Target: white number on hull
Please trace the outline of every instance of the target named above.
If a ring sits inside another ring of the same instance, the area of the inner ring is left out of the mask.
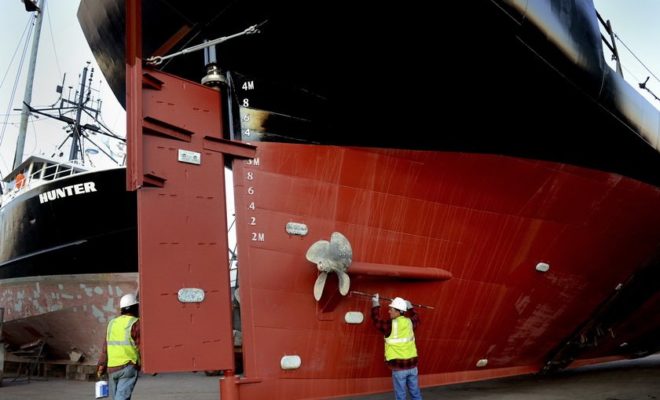
[[[250,240],[254,242],[265,242],[265,232],[255,232],[251,232],[251,236]],[[252,170],[247,170],[244,176],[246,181],[254,181],[256,177],[256,172]],[[260,161],[258,157],[253,158],[245,161],[246,165],[255,166],[260,166]],[[257,226],[257,219],[255,215],[248,215],[249,220],[248,225],[255,227]],[[249,186],[247,189],[247,194],[250,196],[254,195],[256,191],[254,186]],[[252,211],[256,211],[256,205],[254,201],[250,201],[248,204],[248,209]]]

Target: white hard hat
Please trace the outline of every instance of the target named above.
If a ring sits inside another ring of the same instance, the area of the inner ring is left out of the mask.
[[[407,304],[405,300],[399,297],[395,297],[391,302],[389,306],[390,307],[398,310],[404,312],[407,310]]]
[[[120,308],[124,308],[129,307],[133,305],[138,304],[138,301],[135,295],[130,293],[125,295],[120,299]]]

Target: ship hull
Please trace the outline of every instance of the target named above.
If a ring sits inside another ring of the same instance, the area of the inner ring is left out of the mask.
[[[129,187],[138,192],[142,357],[147,372],[223,369],[222,398],[331,398],[392,390],[390,373],[383,361],[383,338],[370,324],[370,296],[351,294],[350,290],[390,297],[400,296],[420,305],[421,324],[416,335],[421,386],[431,386],[587,364],[657,351],[660,331],[657,270],[660,263],[658,112],[635,96],[605,64],[593,4],[589,0],[455,2],[443,6],[443,15],[467,21],[459,27],[437,24],[439,13],[410,8],[377,8],[328,2],[303,5],[292,2],[218,2],[206,9],[184,5],[172,12],[151,1],[128,3],[126,15],[118,1],[83,2],[79,14],[91,46],[102,62],[128,61],[101,67],[121,100],[127,90]],[[176,53],[197,36],[212,38],[239,31],[264,20],[263,33],[222,44],[220,62],[227,75],[227,86],[215,91],[192,82],[198,79],[190,58],[173,57],[161,66],[144,66],[146,57]],[[237,235],[242,371],[237,377],[233,351],[230,274],[226,256],[224,174],[227,159],[232,159]],[[313,292],[320,272],[307,251],[316,243],[330,240],[336,231],[348,240],[352,249],[347,271],[351,289],[340,295],[336,274],[330,273],[322,293]],[[126,21],[126,45],[116,28]]]
[[[491,155],[259,143],[255,161],[235,163],[235,185],[240,263],[239,272],[245,377],[258,377],[261,382],[239,386],[242,398],[265,398],[267,392],[283,398],[319,398],[389,390],[391,381],[383,360],[383,337],[370,325],[370,301],[358,295],[340,296],[335,277],[331,276],[319,302],[314,300],[313,289],[318,273],[316,266],[305,259],[306,250],[317,240],[329,240],[332,232],[340,232],[352,243],[354,272],[348,267],[352,290],[392,297],[399,296],[435,309],[420,309],[422,323],[416,334],[422,387],[540,371],[546,366],[557,349],[596,316],[600,306],[623,290],[633,274],[657,268],[660,214],[657,208],[660,190],[623,176],[561,164]],[[645,337],[623,327],[594,339],[585,327],[583,348],[590,352],[586,364],[627,355],[625,347]],[[452,274],[449,280],[397,277],[387,272],[389,267],[441,268]],[[652,311],[657,306],[652,297],[639,300],[647,305],[645,334],[660,330],[660,323]],[[299,355],[303,364],[298,370],[286,371],[279,368],[282,355]],[[287,234],[286,225],[292,222],[307,226],[307,235]],[[350,325],[343,320],[347,312],[362,312],[365,322]],[[381,272],[364,273],[364,264],[385,266]],[[547,273],[535,269],[540,262],[549,265]],[[591,339],[601,340],[601,347],[593,349]],[[647,282],[647,290],[657,291],[657,284]],[[477,367],[479,360],[488,360],[485,366]]]
[[[3,207],[0,221],[3,237],[0,249],[0,307],[4,307],[4,338],[13,348],[40,338],[46,338],[48,357],[52,359],[66,359],[72,350],[82,352],[86,363],[95,363],[98,357],[105,324],[110,317],[117,314],[119,298],[126,293],[135,293],[137,288],[137,260],[135,195],[125,191],[125,169],[114,169],[74,175],[46,183],[22,194]]]
[[[47,346],[47,356],[50,362],[78,362],[95,365],[101,352],[107,322],[117,314],[118,300],[123,294],[136,292],[137,284],[137,272],[120,273],[41,276],[2,280],[0,294],[0,304],[12,304],[7,310],[13,316],[23,315],[5,322],[3,326],[4,341],[15,347],[41,339],[45,339]]]

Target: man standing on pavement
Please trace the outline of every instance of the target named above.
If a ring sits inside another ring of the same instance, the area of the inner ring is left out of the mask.
[[[97,368],[97,376],[99,377],[107,371],[109,384],[110,400],[130,400],[132,393],[137,381],[140,368],[140,354],[139,350],[140,340],[140,333],[138,320],[139,314],[139,305],[135,295],[127,294],[120,299],[120,309],[121,315],[110,320],[107,327],[106,336]]]
[[[385,362],[392,371],[392,379],[396,400],[406,400],[406,388],[410,394],[412,400],[422,400],[418,382],[418,360],[414,332],[419,323],[419,318],[410,302],[398,297],[394,298],[389,305],[389,319],[380,319],[380,310],[379,295],[375,294],[372,299],[371,317],[375,327],[385,336]]]

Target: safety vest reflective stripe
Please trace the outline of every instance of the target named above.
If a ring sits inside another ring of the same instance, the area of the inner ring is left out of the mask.
[[[388,344],[404,343],[413,341],[416,339],[413,337],[409,337],[407,338],[403,338],[391,339],[387,338],[385,339]]]

